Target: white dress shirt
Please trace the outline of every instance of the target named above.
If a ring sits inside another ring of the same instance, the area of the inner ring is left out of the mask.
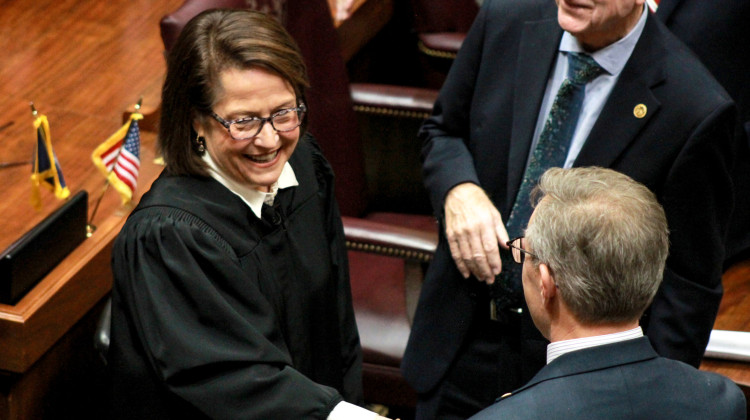
[[[554,359],[567,353],[587,348],[629,340],[638,338],[643,336],[643,332],[640,326],[626,331],[603,335],[561,341],[550,343],[547,347],[547,364],[551,363]]]
[[[204,161],[208,166],[210,176],[241,198],[251,209],[258,218],[261,218],[261,210],[263,204],[272,205],[278,190],[291,187],[295,187],[299,185],[298,181],[290,164],[286,161],[279,178],[271,187],[271,192],[263,192],[238,182],[229,177],[226,173],[220,170],[208,153],[204,153],[202,157]]]

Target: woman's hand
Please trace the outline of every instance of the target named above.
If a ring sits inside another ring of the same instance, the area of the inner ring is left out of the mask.
[[[461,274],[466,278],[472,274],[480,280],[489,284],[493,283],[496,275],[500,273],[502,266],[499,252],[498,243],[505,248],[509,238],[500,214],[484,191],[478,185],[471,183],[458,184],[446,194],[444,209],[446,234],[450,248],[451,254]]]

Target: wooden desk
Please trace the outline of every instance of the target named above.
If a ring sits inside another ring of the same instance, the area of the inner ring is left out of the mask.
[[[96,230],[23,298],[15,305],[0,305],[0,366],[0,370],[24,374],[75,322],[108,293],[111,287],[111,274],[109,266],[109,253],[112,243],[131,207],[122,207],[117,193],[112,188],[104,194],[94,223]],[[119,121],[71,113],[55,108],[48,108],[54,148],[69,187],[73,193],[80,190],[89,191],[89,215],[103,191],[104,179],[89,160],[97,139],[104,139],[117,129]],[[0,212],[9,216],[0,242],[3,248],[62,204],[48,190],[42,190],[43,208],[37,213],[30,206],[30,164],[3,170],[3,180],[9,184],[5,199],[0,204]],[[141,156],[142,162],[136,201],[162,169],[153,162],[155,133],[141,132],[142,147]],[[28,149],[33,140],[34,130],[30,127],[31,115],[21,101],[9,105],[25,127],[23,135],[10,137],[27,147],[19,145],[17,149]],[[84,145],[79,142],[65,141],[71,137],[92,139]]]
[[[42,0],[35,2],[11,0],[4,2],[0,12],[0,108],[0,127],[7,126],[0,133],[0,162],[30,161],[36,139],[29,102],[33,101],[40,112],[48,116],[53,146],[71,194],[84,189],[89,192],[89,215],[101,193],[105,180],[91,162],[91,152],[122,125],[121,114],[152,86],[160,84],[165,69],[158,23],[161,16],[177,8],[183,0],[164,0],[156,3],[145,0],[115,0],[107,2],[80,2],[76,0]],[[92,383],[94,367],[93,332],[100,310],[100,303],[111,290],[110,252],[112,243],[130,209],[122,207],[117,193],[111,188],[103,197],[94,223],[98,229],[42,279],[38,285],[15,305],[0,305],[0,419],[88,418],[94,412],[91,391],[99,389],[98,396],[105,395],[101,383]],[[30,205],[30,164],[0,169],[2,184],[0,249],[4,249],[62,204],[50,192],[42,190],[42,211],[35,212]],[[135,200],[146,191],[161,168],[153,163],[155,134],[141,131],[141,166]]]

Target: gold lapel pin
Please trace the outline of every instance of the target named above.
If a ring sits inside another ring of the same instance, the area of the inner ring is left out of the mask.
[[[633,111],[634,116],[639,119],[645,117],[647,113],[647,109],[646,105],[642,104],[637,104],[639,105],[636,105]]]

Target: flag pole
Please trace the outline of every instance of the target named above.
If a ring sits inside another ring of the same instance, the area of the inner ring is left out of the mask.
[[[17,166],[21,166],[31,164],[31,162],[25,161],[16,161],[12,162],[4,162],[0,163],[0,169],[4,169]]]
[[[104,186],[98,199],[97,200],[88,223],[86,227],[87,233],[87,237],[91,237],[95,231],[96,227],[93,223],[94,218],[98,210],[100,204],[104,196],[110,185],[109,178],[106,178]],[[136,112],[139,112],[142,104],[142,95],[137,102],[134,107]]]
[[[91,237],[95,231],[97,227],[93,224],[93,220],[96,214],[99,207],[100,203],[110,184],[108,179],[106,179],[100,195],[96,202],[89,221],[86,227],[86,236]]]
[[[32,166],[33,166],[32,170],[34,171],[38,170],[35,163],[37,159],[38,150],[37,149],[38,145],[39,144],[35,143],[34,157],[31,162]],[[32,116],[35,120],[37,118],[38,112],[33,102],[34,101],[30,102],[30,106],[32,114]]]

